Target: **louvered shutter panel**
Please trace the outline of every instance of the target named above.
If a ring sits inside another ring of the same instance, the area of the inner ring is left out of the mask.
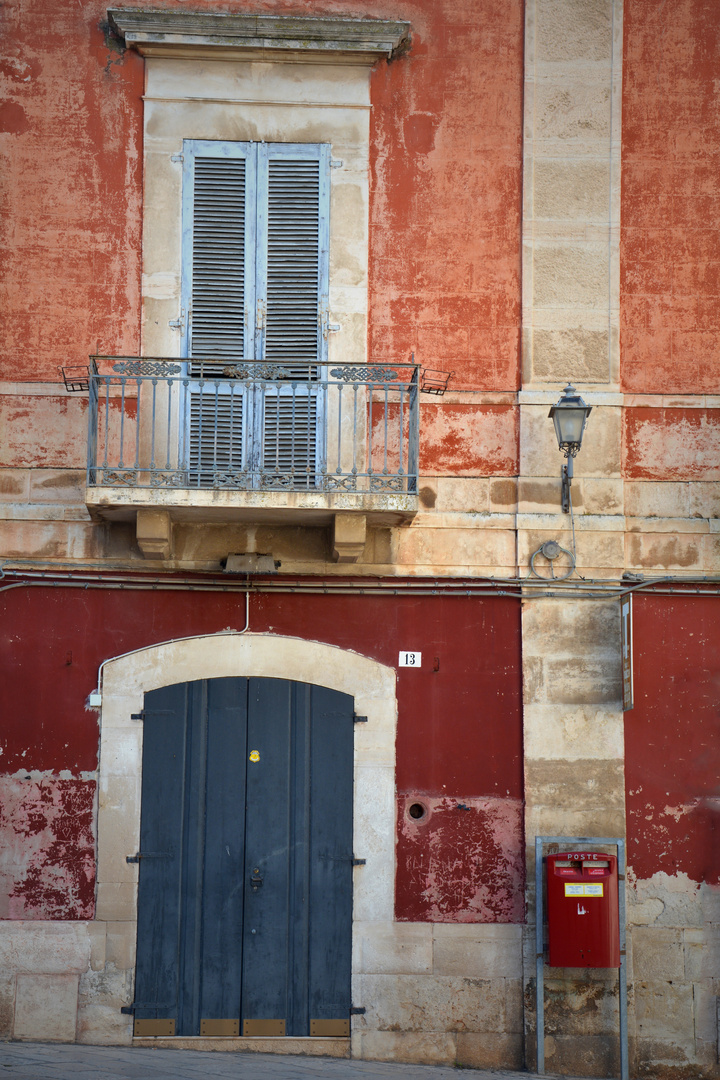
[[[244,158],[236,159],[196,156],[194,169],[192,237],[192,309],[190,355],[205,358],[216,357],[241,360],[244,356],[246,191],[246,163]],[[222,374],[222,365],[212,367],[213,374]]]
[[[321,336],[319,321],[321,296],[320,203],[320,162],[316,160],[301,160],[271,157],[268,164],[266,304],[265,359],[290,363],[288,375],[304,379],[315,376]]]
[[[204,381],[191,383],[189,394],[188,461],[191,484],[204,487],[231,483],[238,487],[237,475],[245,466],[244,436],[247,424],[248,404],[243,387],[208,380],[221,379],[228,364],[241,361],[245,355],[246,265],[253,266],[247,252],[248,232],[248,173],[253,174],[253,162],[244,156],[222,156],[222,144],[195,144],[192,165],[190,288],[189,361],[188,374]]]
[[[264,405],[264,423],[261,485],[270,488],[313,489],[317,482],[317,454],[318,392],[313,388],[303,386],[288,392],[287,388],[266,391]]]
[[[262,462],[264,486],[315,488],[321,467],[323,401],[321,388],[306,385],[319,379],[324,358],[323,315],[327,308],[328,201],[326,147],[282,147],[274,144],[267,148],[267,183],[266,252],[258,273],[265,299],[264,358],[269,362],[282,362],[286,381],[301,380],[304,385],[286,386],[285,391],[270,388],[266,391],[263,412]]]
[[[191,386],[189,396],[190,406],[189,429],[189,460],[191,485],[201,487],[224,486],[243,487],[237,474],[244,468],[243,430],[246,426],[247,402],[245,388],[211,382]]]

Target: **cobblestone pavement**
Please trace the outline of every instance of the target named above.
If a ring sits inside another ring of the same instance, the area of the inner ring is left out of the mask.
[[[132,1080],[269,1080],[392,1080],[528,1080],[528,1073],[458,1069],[445,1066],[427,1066],[313,1057],[258,1054],[243,1052],[206,1052],[187,1050],[105,1047],[17,1042],[0,1042],[0,1080]]]

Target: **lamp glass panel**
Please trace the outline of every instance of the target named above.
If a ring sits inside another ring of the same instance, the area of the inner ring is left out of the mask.
[[[565,407],[556,408],[553,419],[559,444],[570,443],[580,444],[582,437],[584,423],[586,412],[585,408]]]

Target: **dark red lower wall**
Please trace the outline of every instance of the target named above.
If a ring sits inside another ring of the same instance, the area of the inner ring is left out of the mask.
[[[401,801],[423,799],[430,809],[426,822],[416,827],[399,814],[397,917],[415,920],[489,922],[522,920],[522,742],[519,609],[515,600],[497,597],[393,596],[257,594],[250,600],[250,630],[317,640],[356,651],[397,668],[400,649],[422,652],[421,669],[398,668],[397,790]],[[32,587],[11,590],[1,595],[3,635],[0,644],[0,698],[6,705],[0,742],[7,795],[0,823],[5,854],[0,857],[0,918],[84,918],[92,916],[94,892],[94,842],[91,829],[98,750],[98,714],[85,708],[88,693],[97,685],[98,666],[105,658],[174,638],[244,626],[244,596],[201,592],[159,592]]]
[[[685,874],[694,882],[720,882],[720,598],[652,596],[637,593],[633,599],[634,709],[625,714],[628,863],[638,878],[648,879],[656,873]]]

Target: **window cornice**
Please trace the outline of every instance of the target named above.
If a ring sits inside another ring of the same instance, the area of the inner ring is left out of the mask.
[[[112,8],[107,10],[110,24],[127,45],[146,56],[193,56],[227,58],[236,54],[237,59],[251,58],[255,55],[287,54],[327,62],[347,62],[372,63],[381,58],[388,58],[409,43],[410,23],[403,21],[325,17],[284,16],[249,14],[204,13],[175,10],[156,11],[130,8]]]

